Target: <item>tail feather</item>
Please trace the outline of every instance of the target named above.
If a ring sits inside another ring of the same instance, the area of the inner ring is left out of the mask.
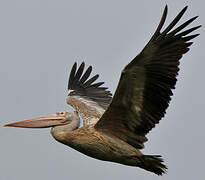
[[[162,165],[163,160],[160,155],[144,155],[140,157],[141,162],[139,166],[140,167],[144,169],[152,172],[158,175],[163,175],[161,174],[166,173],[167,168],[163,163]]]

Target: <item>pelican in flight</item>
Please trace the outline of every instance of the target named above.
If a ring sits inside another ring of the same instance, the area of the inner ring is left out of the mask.
[[[102,86],[104,82],[95,82],[100,75],[91,76],[92,68],[90,65],[86,70],[84,62],[78,67],[76,62],[72,67],[69,78],[67,103],[73,107],[76,111],[60,112],[47,116],[6,124],[6,126],[29,128],[46,128],[51,127],[51,134],[57,141],[91,157],[101,160],[114,162],[126,165],[139,167],[156,174],[161,175],[166,172],[167,167],[163,163],[163,161],[160,155],[144,155],[141,151],[144,147],[144,143],[148,140],[146,136],[149,132],[164,116],[172,95],[172,91],[175,87],[176,79],[179,69],[179,61],[185,53],[189,51],[189,47],[193,42],[189,42],[200,34],[189,34],[196,30],[201,26],[197,26],[183,30],[198,17],[197,16],[188,20],[176,28],[174,28],[181,18],[187,9],[187,6],[181,11],[167,27],[162,30],[164,24],[167,16],[167,6],[166,6],[158,26],[150,40],[141,52],[122,70],[120,79],[116,90],[113,96],[107,88]],[[79,115],[83,118],[83,126],[80,128],[80,119]]]

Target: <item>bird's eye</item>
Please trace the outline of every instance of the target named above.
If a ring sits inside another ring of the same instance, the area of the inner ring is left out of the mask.
[[[55,114],[60,115],[64,115],[66,113],[62,112],[58,112]]]

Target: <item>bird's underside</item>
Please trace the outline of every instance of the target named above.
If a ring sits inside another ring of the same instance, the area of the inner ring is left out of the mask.
[[[113,96],[107,88],[101,86],[104,82],[96,82],[99,75],[96,75],[90,78],[92,67],[90,66],[84,71],[85,65],[83,62],[77,70],[77,62],[73,66],[69,78],[67,103],[73,107],[77,111],[69,112],[62,112],[43,117],[8,124],[5,126],[34,128],[51,127],[51,133],[56,140],[94,158],[107,161],[115,162],[126,165],[139,167],[152,172],[158,175],[162,175],[167,169],[159,155],[143,155],[141,151],[144,147],[144,144],[147,140],[146,136],[153,127],[164,117],[173,93],[172,92],[175,86],[179,69],[179,61],[188,50],[192,43],[191,40],[198,36],[199,34],[190,35],[193,31],[197,30],[200,26],[193,27],[185,30],[184,29],[195,20],[197,16],[190,19],[179,26],[174,28],[188,8],[186,6],[164,30],[162,30],[167,14],[167,6],[166,6],[159,24],[156,30],[150,40],[144,48],[122,71],[120,79],[116,90]],[[83,127],[80,128],[80,120],[78,112],[83,119]]]
[[[56,140],[86,155],[100,160],[114,162],[119,163],[124,165],[141,167],[146,170],[151,171],[159,175],[166,171],[166,166],[162,164],[163,161],[159,155],[143,155],[140,150],[132,146],[118,138],[115,137],[110,134],[105,133],[97,131],[96,130],[93,125],[88,125],[88,126],[80,128],[76,130],[71,133],[67,133],[65,136],[58,136],[55,131],[55,129],[51,129],[51,133]]]

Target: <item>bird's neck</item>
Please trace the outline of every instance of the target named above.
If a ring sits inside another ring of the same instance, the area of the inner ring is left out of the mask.
[[[76,120],[71,121],[71,123],[65,125],[52,127],[51,129],[51,133],[54,138],[58,141],[62,142],[62,144],[64,140],[68,138],[72,131],[79,128],[80,124],[80,119],[76,119]]]

